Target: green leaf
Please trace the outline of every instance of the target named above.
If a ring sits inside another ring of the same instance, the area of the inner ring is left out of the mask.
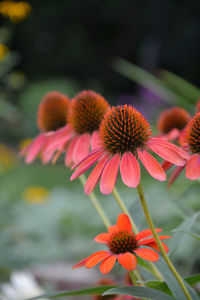
[[[165,86],[164,82],[148,72],[137,66],[136,66],[121,58],[116,58],[113,64],[114,69],[131,80],[135,81],[136,82],[142,86],[154,92],[155,93],[167,102],[173,104],[179,101],[176,95]]]
[[[173,89],[177,92],[182,95],[187,99],[188,99],[188,102],[192,102],[191,101],[195,104],[197,101],[199,97],[200,93],[200,89],[199,89],[195,86],[184,79],[176,75],[171,72],[165,70],[161,70],[160,74],[162,79]]]
[[[183,230],[173,230],[173,232],[182,232],[189,235],[198,240],[200,240],[200,236],[194,233]]]
[[[56,298],[69,296],[86,295],[101,295],[106,291],[112,288],[114,288],[117,286],[111,286],[105,285],[107,286],[96,286],[98,287],[84,289],[72,291],[63,291],[51,293],[45,294],[32,298],[26,299],[29,300],[34,300],[44,298],[51,298],[49,299]]]
[[[162,292],[161,291],[146,287],[120,287],[116,288],[113,288],[105,292],[104,292],[103,296],[105,295],[109,295],[116,294],[133,296],[137,297],[141,297],[146,299],[159,300],[173,300],[177,299],[173,297],[166,294]]]
[[[190,285],[194,285],[200,282],[200,273],[193,275],[190,276],[185,278],[185,281]]]
[[[183,241],[185,237],[185,234],[178,232],[177,233],[176,232],[170,242],[169,249],[170,247],[170,256],[174,255],[175,251],[177,250],[180,245],[182,245]],[[200,214],[200,212],[197,212],[190,217],[183,221],[176,229],[178,231],[186,231],[190,230],[190,229],[196,220],[197,218]]]
[[[167,285],[166,282],[162,281],[162,282],[160,281],[150,280],[145,282],[145,286],[149,287],[150,288],[157,289],[167,294],[172,295],[171,291]]]

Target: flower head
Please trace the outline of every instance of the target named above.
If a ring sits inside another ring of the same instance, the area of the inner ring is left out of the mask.
[[[163,169],[154,157],[146,151],[151,150],[161,157],[169,161],[178,165],[183,165],[188,155],[185,151],[163,139],[151,137],[151,130],[149,124],[141,114],[131,105],[124,105],[122,106],[112,107],[111,111],[108,111],[105,115],[100,128],[99,142],[96,148],[91,152],[82,160],[72,167],[77,169],[70,179],[73,180],[82,174],[97,161],[98,162],[87,180],[85,187],[85,193],[90,194],[101,178],[100,189],[103,194],[107,194],[111,193],[116,183],[119,167],[123,182],[130,187],[137,187],[140,180],[140,167],[138,161],[140,159],[144,166],[151,176],[158,180],[162,181],[166,180],[166,175]]]
[[[9,17],[12,22],[19,22],[23,20],[31,13],[32,9],[32,8],[29,3],[21,1],[22,2],[17,2],[6,0],[0,3],[0,14],[1,14],[6,17]]]
[[[112,269],[116,261],[117,260],[123,267],[129,271],[134,270],[137,265],[137,256],[143,259],[150,261],[155,262],[159,260],[159,254],[155,251],[159,251],[158,247],[152,235],[151,230],[147,229],[141,232],[136,235],[132,232],[132,228],[131,223],[129,217],[125,214],[120,214],[117,220],[117,224],[109,227],[108,233],[103,233],[95,237],[95,241],[98,243],[105,244],[107,249],[107,250],[98,251],[80,262],[72,268],[76,268],[84,266],[87,268],[91,268],[101,262],[100,267],[100,271],[104,274],[109,273]],[[161,240],[170,238],[170,236],[162,235],[164,236],[160,236]],[[168,247],[162,242],[166,252],[168,252]],[[160,229],[156,229],[157,232],[163,231]]]
[[[184,109],[180,107],[172,107],[174,108],[167,109],[162,112],[158,120],[157,127],[158,127],[158,131],[165,136],[169,140],[174,140],[178,138],[179,138],[181,131],[184,129],[191,117],[189,113]]]
[[[39,104],[37,118],[37,123],[39,128],[41,132],[27,147],[24,147],[20,153],[20,156],[26,156],[25,163],[32,163],[37,156],[41,153],[41,158],[43,163],[49,162],[52,158],[55,150],[47,151],[50,145],[56,141],[58,137],[61,138],[68,139],[71,134],[68,129],[67,124],[67,114],[69,109],[70,103],[69,98],[65,95],[61,93],[56,91],[52,91],[47,94],[43,97],[42,102]]]

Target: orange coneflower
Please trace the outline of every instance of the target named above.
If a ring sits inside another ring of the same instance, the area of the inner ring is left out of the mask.
[[[168,140],[174,140],[178,139],[181,135],[183,130],[187,124],[191,117],[189,113],[184,109],[180,107],[172,107],[174,108],[167,109],[162,112],[158,120],[157,125],[158,130],[162,137],[164,137]]]
[[[68,115],[68,126],[69,134],[71,131],[72,138],[70,137],[66,142],[66,138],[64,141],[60,138],[55,139],[55,142],[50,145],[47,151],[51,151],[61,149],[57,153],[55,158],[58,158],[62,151],[66,151],[65,164],[66,166],[70,166],[74,163],[79,161],[89,153],[90,147],[91,149],[96,148],[99,134],[99,127],[105,113],[110,107],[108,103],[104,97],[91,90],[85,90],[78,94],[72,99]]]
[[[135,269],[137,265],[137,256],[143,259],[150,261],[155,262],[159,260],[159,254],[155,251],[160,251],[153,237],[150,228],[142,231],[136,235],[132,231],[132,226],[129,217],[125,214],[120,214],[117,220],[117,224],[109,227],[108,233],[103,233],[96,236],[94,240],[98,243],[106,244],[107,250],[98,251],[80,262],[72,268],[78,268],[84,266],[87,268],[91,268],[101,262],[100,267],[100,271],[104,274],[109,273],[112,269],[117,259],[123,267],[129,271],[131,271]],[[164,235],[159,237],[161,240],[170,238],[172,237]],[[169,251],[168,247],[162,242],[166,252]],[[156,229],[157,232],[163,231],[160,229]]]
[[[26,159],[25,160],[27,164],[33,162],[36,157],[40,154],[42,159],[43,163],[49,162],[52,158],[53,152],[47,152],[46,149],[50,143],[54,140],[56,136],[65,135],[65,138],[68,139],[68,130],[65,126],[67,122],[67,115],[70,103],[69,98],[65,95],[57,91],[53,91],[46,94],[39,105],[38,110],[37,119],[37,123],[41,133],[26,147],[20,152],[20,156],[25,155]],[[71,137],[71,132],[69,134]]]
[[[178,165],[184,165],[184,158],[188,158],[188,154],[180,148],[163,139],[159,138],[150,137],[152,133],[149,124],[139,111],[138,112],[132,105],[124,105],[122,106],[113,107],[105,115],[100,127],[99,144],[90,154],[81,161],[73,166],[73,169],[78,167],[70,179],[72,180],[78,177],[82,174],[97,161],[99,161],[87,180],[85,187],[85,193],[90,194],[101,178],[100,189],[103,194],[107,194],[111,193],[115,185],[119,168],[120,167],[121,176],[124,183],[130,187],[137,187],[140,180],[140,167],[138,161],[140,159],[144,166],[151,176],[158,180],[162,181],[166,180],[166,175],[163,169],[154,157],[148,153],[149,149],[164,159]]]

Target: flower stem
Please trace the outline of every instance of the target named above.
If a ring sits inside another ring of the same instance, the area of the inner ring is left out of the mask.
[[[185,295],[188,300],[192,300],[192,299],[181,277],[174,266],[169,258],[166,253],[164,248],[156,231],[155,228],[154,224],[149,212],[145,198],[141,183],[140,183],[137,188],[137,190],[140,200],[144,213],[145,216],[149,226],[153,234],[155,240],[166,263],[176,279],[179,284]]]
[[[131,280],[134,286],[137,286],[137,283],[135,274],[133,270],[129,272]]]
[[[139,232],[137,227],[128,210],[119,193],[117,189],[116,190],[116,186],[113,190],[113,194],[116,200],[116,201],[123,212],[128,215],[129,218],[131,222],[134,233],[137,234]]]
[[[118,191],[115,186],[115,188],[113,190],[113,194],[118,204],[123,212],[129,216],[132,226],[134,233],[137,234],[139,233],[138,229],[127,208],[124,203]],[[149,262],[151,269],[153,275],[160,281],[164,280],[163,279],[161,274],[157,268],[153,263]]]
[[[103,209],[94,192],[93,192],[87,197],[89,197],[95,208],[101,219],[103,223],[107,229],[111,226],[111,224],[106,215]],[[83,186],[85,185],[86,181],[85,175],[81,175],[79,178]]]

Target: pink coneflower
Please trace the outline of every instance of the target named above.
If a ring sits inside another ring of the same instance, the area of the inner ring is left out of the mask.
[[[184,109],[180,107],[172,107],[174,108],[167,109],[162,112],[158,120],[157,125],[158,130],[162,137],[172,141],[173,140],[177,140],[181,136],[184,129],[191,117],[189,113]]]
[[[46,151],[59,150],[56,155],[56,160],[63,150],[66,152],[65,161],[65,166],[70,166],[74,163],[79,161],[89,153],[90,148],[92,149],[96,147],[98,139],[99,131],[99,127],[105,113],[110,107],[108,103],[105,98],[95,92],[91,90],[87,90],[81,92],[72,99],[68,115],[68,134],[72,136],[68,140],[60,138],[56,138],[54,143],[52,143]]]
[[[155,262],[159,260],[159,254],[155,251],[160,251],[153,237],[150,228],[142,231],[136,235],[132,231],[132,226],[129,217],[125,214],[120,214],[117,220],[117,224],[109,227],[108,229],[108,233],[103,233],[96,236],[94,240],[98,243],[107,245],[107,250],[102,250],[95,253],[80,262],[73,267],[73,269],[85,266],[87,268],[91,268],[95,266],[101,262],[100,267],[100,271],[104,274],[109,273],[113,268],[116,261],[127,270],[130,271],[134,270],[137,266],[137,256],[145,260]],[[159,236],[160,240],[171,238],[171,236],[162,235],[164,236]],[[162,245],[167,253],[169,250],[168,248],[162,241]],[[155,228],[157,232],[161,232],[162,229]]]
[[[186,161],[184,165],[180,167],[175,167],[170,178],[168,183],[168,187],[170,187],[174,182],[183,170],[185,168],[186,168],[185,177],[191,180],[197,180],[200,176],[200,112],[195,114],[193,118],[189,121],[187,127],[186,127],[184,132],[183,147],[187,152],[191,154],[190,158]],[[173,166],[174,165],[168,162],[166,160],[163,164],[163,168],[166,170]]]
[[[184,158],[188,158],[188,154],[180,148],[163,139],[151,137],[151,131],[149,123],[146,120],[132,105],[124,105],[122,106],[113,107],[105,115],[100,127],[99,146],[91,152],[81,161],[73,166],[73,169],[77,168],[70,179],[72,180],[78,177],[82,174],[97,161],[99,161],[88,178],[85,187],[85,194],[91,194],[101,177],[100,189],[103,194],[107,194],[111,193],[116,183],[119,167],[123,182],[130,187],[137,187],[140,181],[140,167],[138,161],[139,159],[151,176],[158,180],[162,181],[166,180],[166,175],[163,169],[157,161],[148,151],[154,152],[164,159],[178,165],[184,165]]]
[[[37,125],[40,130],[40,134],[26,147],[19,154],[26,157],[25,159],[26,163],[32,163],[37,156],[40,155],[43,163],[47,163],[52,158],[53,152],[46,153],[45,150],[49,143],[51,143],[55,138],[55,137],[65,133],[66,131],[67,115],[70,103],[69,98],[65,95],[57,91],[53,91],[46,94],[39,105],[38,109],[37,118]]]

